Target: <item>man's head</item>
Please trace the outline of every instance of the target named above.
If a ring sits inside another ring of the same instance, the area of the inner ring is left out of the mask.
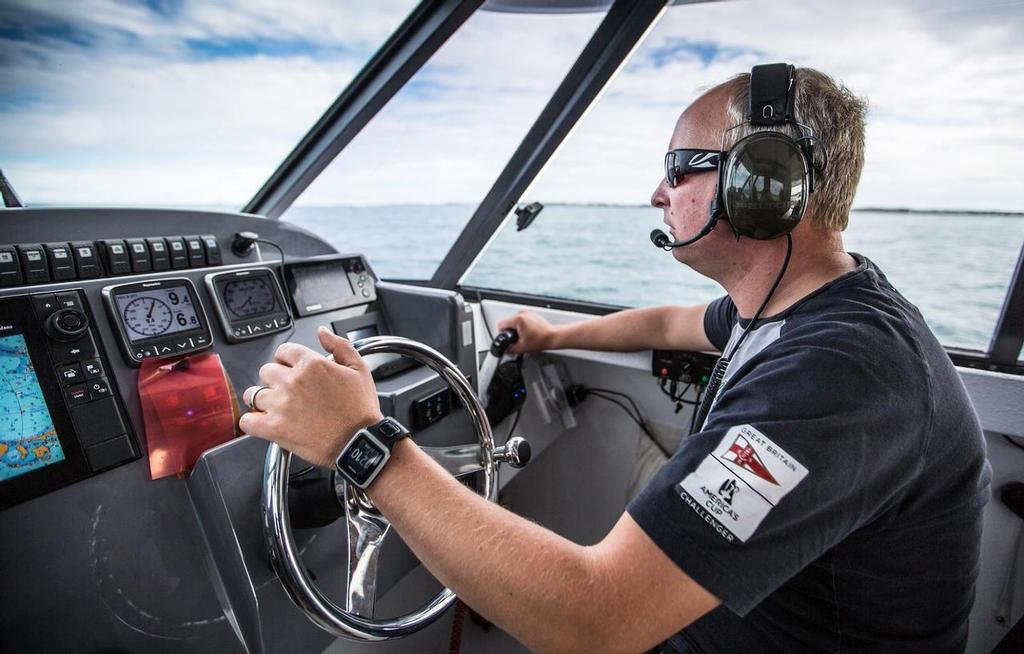
[[[796,120],[810,127],[820,140],[820,148],[828,152],[828,168],[816,178],[816,185],[803,219],[793,237],[798,241],[840,242],[839,234],[847,225],[849,212],[864,161],[864,130],[866,103],[827,76],[813,69],[797,68],[794,79],[795,94],[794,111]],[[678,120],[668,148],[720,149],[724,130],[746,122],[750,74],[741,74],[707,91],[685,110]],[[709,205],[715,194],[717,176],[712,173],[687,174],[671,189],[664,180],[658,185],[651,203],[665,211],[664,219],[677,239],[686,239],[696,234],[707,220]],[[733,240],[731,230],[718,228],[706,238],[691,246],[673,250],[676,258],[713,277],[716,271],[708,257],[719,260],[724,251],[736,248],[727,243]],[[726,150],[748,134],[770,128],[755,128],[745,124],[727,134]],[[777,128],[794,135],[791,126]],[[749,244],[735,244],[742,248]]]

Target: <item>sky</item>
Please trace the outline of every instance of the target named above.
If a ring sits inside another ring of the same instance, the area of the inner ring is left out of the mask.
[[[412,1],[213,0],[82,0],[71,2],[0,0],[0,165],[28,204],[103,204],[242,207],[414,5]],[[762,2],[742,1],[670,7],[557,154],[523,200],[645,204],[660,175],[661,160],[678,112],[704,88],[761,62],[786,61],[826,71],[869,100],[867,162],[855,205],[1022,211],[1024,146],[1024,0],[900,0]],[[479,202],[601,19],[601,14],[526,16],[478,11],[296,202],[300,205]]]

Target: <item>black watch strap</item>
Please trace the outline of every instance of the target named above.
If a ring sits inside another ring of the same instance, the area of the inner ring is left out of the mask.
[[[399,422],[393,418],[387,417],[377,423],[365,429],[371,433],[391,450],[400,439],[410,436],[410,432]]]

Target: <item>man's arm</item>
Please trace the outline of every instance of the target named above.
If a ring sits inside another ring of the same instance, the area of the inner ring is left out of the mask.
[[[481,613],[536,651],[640,652],[661,641],[718,605],[718,600],[680,570],[626,513],[604,540],[590,547],[578,545],[481,498],[463,486],[407,438],[395,447],[392,458],[369,490],[371,498],[429,570]],[[244,413],[239,426],[247,433],[274,441],[309,462],[329,467],[353,433],[382,419],[369,368],[347,341],[321,328],[319,335],[324,348],[334,354],[333,362],[300,345],[288,343],[278,348],[275,361],[262,367],[259,378],[268,386],[259,393],[259,409]],[[248,388],[243,399],[249,404],[257,387]]]
[[[642,652],[659,643],[718,605],[718,600],[680,570],[625,512],[613,529],[598,545],[580,546],[479,497],[457,481],[406,438],[395,448],[394,457],[368,491],[370,497],[428,569],[476,610],[525,644],[533,652]]]
[[[598,318],[564,325],[552,325],[535,313],[524,311],[498,322],[498,330],[513,328],[519,332],[519,340],[509,349],[510,353],[531,352],[555,349],[579,349],[626,352],[653,349],[666,349],[700,351],[712,351],[717,350],[707,338],[704,327],[706,305],[684,306],[662,306],[624,310]]]

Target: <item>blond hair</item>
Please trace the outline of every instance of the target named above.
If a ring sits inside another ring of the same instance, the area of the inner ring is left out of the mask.
[[[795,95],[794,112],[796,121],[810,127],[820,141],[819,148],[827,151],[828,162],[826,170],[816,176],[815,191],[810,197],[808,209],[814,228],[825,231],[846,229],[850,211],[863,166],[865,145],[865,125],[867,101],[853,94],[850,90],[819,71],[808,68],[796,68],[794,80]],[[729,126],[746,123],[750,78],[750,73],[742,73],[713,88],[712,92],[720,90],[726,94]],[[727,132],[725,147],[730,148],[741,138],[755,132],[770,130],[792,132],[792,127],[754,127],[748,124]]]

